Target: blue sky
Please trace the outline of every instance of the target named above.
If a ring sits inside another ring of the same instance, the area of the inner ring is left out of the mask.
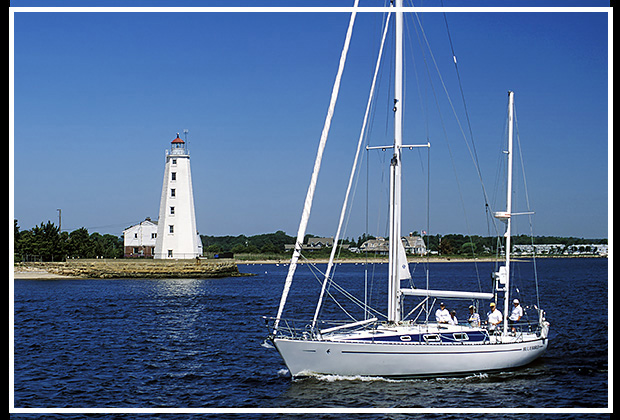
[[[14,20],[14,215],[23,230],[57,217],[57,208],[62,208],[63,229],[86,227],[92,232],[120,234],[124,228],[147,217],[157,218],[164,164],[164,151],[178,132],[188,129],[198,230],[204,235],[255,234],[282,230],[295,235],[350,15],[341,13],[15,13]],[[504,194],[494,187],[504,131],[507,90],[515,90],[520,141],[525,161],[530,202],[536,212],[534,234],[606,238],[608,214],[608,30],[606,13],[447,13],[448,20],[485,185],[490,196]],[[480,185],[473,165],[436,76],[432,76],[448,137],[446,141],[430,89],[417,92],[416,75],[408,75],[405,143],[431,140],[431,233],[488,234]],[[378,46],[381,15],[366,12],[358,16],[308,231],[320,235],[333,236],[360,128]],[[426,152],[411,151],[404,161],[412,167],[404,182],[405,204],[403,230],[426,230]],[[465,118],[442,13],[421,15],[426,34],[462,123]],[[381,235],[386,211],[380,196],[384,190],[380,153],[372,152],[369,167],[374,174],[368,188],[379,196],[371,199],[370,232]],[[390,65],[384,72],[370,143],[377,145],[392,142],[386,115]],[[365,230],[365,162],[352,214],[346,236],[358,236]],[[424,62],[418,56],[407,67],[424,77]],[[457,169],[460,194],[456,184],[448,144]],[[417,43],[413,26],[408,35]],[[37,2],[21,2],[25,6],[38,6]]]

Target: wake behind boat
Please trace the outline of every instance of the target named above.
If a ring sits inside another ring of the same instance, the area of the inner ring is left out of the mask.
[[[396,0],[393,14],[395,22],[394,103],[394,141],[393,145],[376,147],[391,151],[389,195],[389,230],[387,314],[385,320],[367,316],[359,321],[339,323],[325,328],[319,317],[322,302],[331,280],[331,272],[356,167],[354,163],[329,263],[327,267],[314,317],[310,322],[290,320],[282,317],[302,247],[324,149],[355,18],[355,12],[352,13],[330,105],[302,215],[295,246],[276,318],[265,318],[271,333],[268,338],[280,354],[293,377],[323,374],[350,376],[406,377],[459,375],[508,369],[526,365],[542,355],[547,348],[549,324],[545,319],[544,311],[533,305],[527,309],[529,317],[527,322],[513,322],[509,319],[511,266],[510,254],[511,218],[519,213],[512,212],[512,158],[514,93],[509,91],[507,186],[506,211],[495,212],[495,217],[505,223],[505,260],[497,272],[493,273],[493,289],[488,292],[475,292],[423,289],[402,286],[401,282],[411,278],[401,237],[401,204],[402,150],[430,147],[430,144],[402,145],[403,119],[403,23],[402,0]],[[435,323],[427,316],[438,299],[457,299],[468,300],[479,306],[480,302],[490,302],[495,305],[503,300],[503,315],[496,308],[492,316],[498,321],[483,325],[478,320],[454,325],[439,315]],[[403,300],[410,297],[420,299],[419,303],[409,314],[419,309],[426,311],[427,317],[421,322],[405,318]],[[383,33],[383,37],[370,95],[371,99],[390,17],[388,14]],[[357,150],[359,156],[370,105],[369,101]]]

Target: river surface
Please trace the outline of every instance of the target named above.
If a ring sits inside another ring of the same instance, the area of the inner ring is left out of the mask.
[[[608,278],[607,259],[542,259],[538,261],[540,303],[551,323],[548,353],[530,365],[513,371],[473,375],[468,377],[402,380],[325,377],[292,380],[276,350],[261,346],[268,331],[261,316],[275,316],[288,266],[241,265],[239,270],[256,276],[218,279],[124,280],[14,280],[14,384],[15,407],[27,408],[44,407],[175,407],[198,408],[228,407],[239,408],[264,407],[440,407],[492,407],[599,408],[608,407]],[[494,263],[430,263],[431,288],[469,289],[488,291]],[[307,317],[313,313],[319,284],[307,266],[299,266],[287,307],[286,316]],[[344,263],[336,268],[336,277],[364,299],[364,266]],[[529,263],[515,263],[515,272],[527,279],[516,281],[524,306],[536,304],[535,286],[529,279],[533,274]],[[386,264],[371,266],[367,289],[377,289],[368,299],[372,303],[384,299]],[[423,287],[426,280],[423,264],[411,265],[416,287]],[[464,320],[467,303],[450,304]],[[327,318],[335,306],[327,302],[323,314]]]

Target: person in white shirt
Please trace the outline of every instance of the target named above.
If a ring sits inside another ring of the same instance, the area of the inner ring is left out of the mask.
[[[445,305],[442,301],[440,304],[440,308],[436,310],[436,322],[440,324],[445,324],[449,323],[450,319],[451,319],[449,311],[446,309]]]
[[[518,299],[514,299],[513,302],[513,306],[511,314],[509,317],[509,320],[512,327],[512,332],[516,331],[514,324],[518,322],[521,318],[523,315],[523,309],[520,305],[520,303]]]
[[[487,315],[488,319],[488,324],[489,330],[494,331],[497,327],[502,321],[503,317],[501,313],[496,307],[495,303],[491,301],[490,306],[490,310]]]
[[[469,307],[469,316],[468,321],[471,327],[480,327],[481,323],[480,316],[475,310],[475,306],[471,305]]]
[[[458,320],[456,316],[456,312],[457,311],[453,310],[451,311],[450,312],[450,318],[448,322],[448,324],[453,325],[458,325]]]

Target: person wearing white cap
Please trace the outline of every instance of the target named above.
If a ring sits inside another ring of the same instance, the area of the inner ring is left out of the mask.
[[[490,311],[487,313],[488,323],[489,330],[494,331],[498,325],[502,322],[503,318],[502,314],[501,313],[496,307],[495,303],[491,301],[490,306]]]
[[[514,324],[518,322],[521,318],[523,315],[523,310],[518,299],[514,299],[513,302],[513,306],[511,314],[509,317],[509,320],[512,327],[512,332],[516,331]]]
[[[451,318],[450,313],[443,302],[440,303],[440,307],[436,312],[436,322],[440,324],[446,324],[449,322]]]

